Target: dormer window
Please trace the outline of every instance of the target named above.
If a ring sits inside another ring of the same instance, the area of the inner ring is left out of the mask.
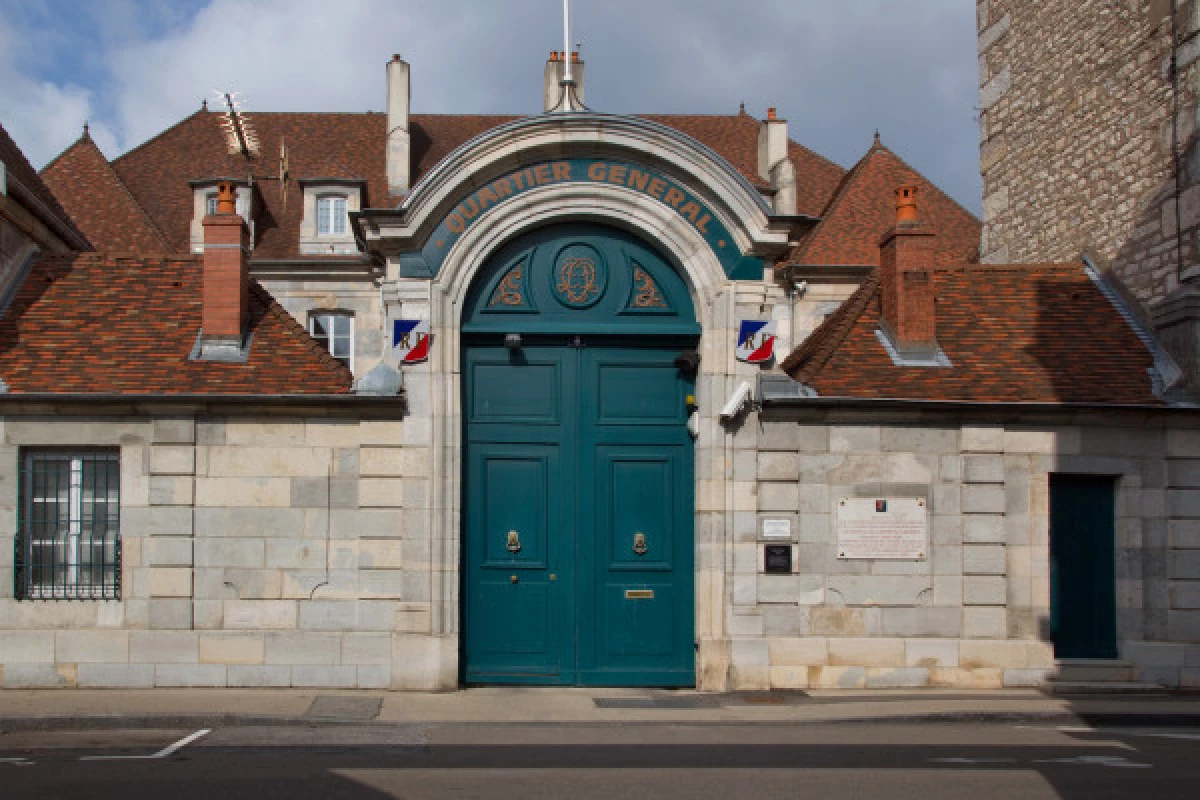
[[[362,209],[363,181],[356,178],[339,177],[300,178],[299,182],[303,195],[303,210],[299,233],[299,251],[301,255],[353,255],[359,252],[350,223],[350,215]],[[343,168],[328,167],[334,175],[346,172]]]
[[[216,192],[208,192],[205,197],[205,215],[217,214],[218,205]],[[246,197],[243,193],[239,192],[236,198],[236,213],[243,217],[250,224],[245,211],[246,203]]]
[[[317,235],[322,236],[345,236],[348,230],[347,219],[347,204],[345,195],[327,195],[317,198]]]
[[[216,185],[218,178],[190,181],[193,192],[193,216],[190,228],[190,248],[192,253],[200,253],[204,251],[203,218],[217,212],[217,198]],[[250,248],[255,247],[255,223],[251,212],[252,206],[252,188],[247,182],[233,180],[236,185],[236,213],[243,218],[250,230]]]

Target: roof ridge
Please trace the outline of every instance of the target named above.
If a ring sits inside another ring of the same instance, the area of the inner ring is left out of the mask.
[[[961,211],[974,219],[981,222],[977,216],[940,189],[938,185],[924,175],[924,173],[914,167],[902,157],[893,151],[881,142],[878,146],[881,152],[885,152],[897,161],[904,167],[924,179],[926,183],[937,192],[937,194],[947,200],[955,206]]]
[[[90,134],[85,131],[74,141],[63,149],[40,169],[36,171],[40,176],[63,158],[66,154],[84,141],[94,142],[90,136]]]
[[[868,304],[878,291],[880,283],[879,271],[877,267],[838,309],[828,317],[798,346],[780,363],[780,368],[794,379],[801,382],[809,378],[823,367],[849,335]]]
[[[803,263],[808,250],[826,225],[830,223],[833,212],[845,196],[845,191],[853,179],[875,151],[874,145],[849,169],[845,171],[831,195],[829,200],[820,215],[820,220],[805,239],[803,245],[798,249],[791,261],[793,263]]]
[[[115,163],[128,157],[156,141],[163,138],[169,133],[185,125],[201,114],[216,113],[208,110],[202,107],[172,125],[169,126],[153,136],[147,139],[113,159],[111,163]]]
[[[151,231],[163,247],[166,253],[174,253],[175,251],[165,234],[126,183],[114,166],[112,162],[107,159],[97,145],[88,137],[88,141],[92,143],[96,152],[101,158],[106,168],[110,172],[120,188],[131,201],[149,227]]]

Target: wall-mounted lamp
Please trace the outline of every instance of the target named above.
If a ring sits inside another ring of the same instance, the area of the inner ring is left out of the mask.
[[[510,333],[505,335],[504,342],[506,348],[510,350],[517,350],[521,348],[522,344],[522,338],[520,334],[516,333]]]
[[[700,355],[695,349],[689,349],[681,352],[674,360],[674,366],[686,375],[691,376],[695,376],[698,371],[700,360]]]

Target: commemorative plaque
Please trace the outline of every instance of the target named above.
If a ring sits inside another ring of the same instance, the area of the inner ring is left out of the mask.
[[[886,497],[882,498],[842,498],[837,501],[836,516],[838,559],[880,559],[921,560],[928,556],[928,518],[925,498]]]

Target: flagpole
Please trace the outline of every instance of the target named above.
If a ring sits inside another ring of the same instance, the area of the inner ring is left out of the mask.
[[[564,43],[563,56],[565,63],[563,82],[567,84],[573,83],[572,69],[571,64],[570,34],[569,19],[569,0],[563,0],[564,12]]]

